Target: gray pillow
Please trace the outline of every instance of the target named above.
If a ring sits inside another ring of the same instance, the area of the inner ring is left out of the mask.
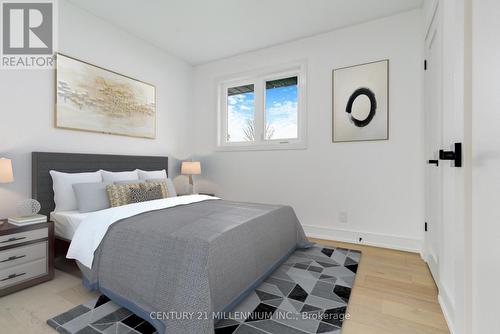
[[[171,179],[169,178],[165,178],[167,179],[150,179],[145,181],[148,182],[166,182],[169,195],[169,197],[176,197],[177,195],[175,187]]]
[[[73,184],[73,189],[77,200],[78,208],[79,212],[89,212],[101,210],[105,209],[110,208],[110,204],[107,192],[106,187],[110,183],[104,183],[83,183]]]
[[[114,184],[138,184],[145,183],[145,181],[143,180],[124,180],[120,181],[116,181],[112,183]]]

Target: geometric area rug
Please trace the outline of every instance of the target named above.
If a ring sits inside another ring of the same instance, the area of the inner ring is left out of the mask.
[[[215,325],[215,334],[340,334],[361,255],[359,251],[342,248],[325,247],[317,244],[310,248],[297,250],[260,285],[231,311],[225,314]],[[117,305],[103,295],[98,298],[76,307],[47,321],[48,324],[60,333],[70,334],[83,333],[112,333],[116,334],[127,333],[133,334],[142,333],[152,334],[157,332],[154,327],[128,310]]]
[[[275,334],[340,333],[361,255],[359,251],[337,248],[328,248],[320,245],[316,245],[308,249],[297,250],[259,286],[231,312],[232,316],[226,317],[215,325],[215,334],[257,334],[270,333]]]

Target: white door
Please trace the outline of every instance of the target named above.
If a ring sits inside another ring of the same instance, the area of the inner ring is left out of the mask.
[[[443,124],[442,79],[442,31],[439,12],[436,12],[426,37],[425,44],[426,69],[424,73],[425,138],[426,156],[426,184],[425,217],[427,225],[427,230],[425,233],[425,238],[424,253],[430,269],[436,281],[438,281],[439,273],[439,265],[441,249],[443,213],[442,207],[443,203],[442,195],[443,181],[443,169],[441,165],[444,162],[438,160],[438,152],[443,147],[442,122]]]

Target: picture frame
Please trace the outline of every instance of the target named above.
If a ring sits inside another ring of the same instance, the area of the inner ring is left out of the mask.
[[[55,128],[150,139],[156,139],[157,123],[156,98],[156,87],[151,84],[110,70],[57,52],[56,91],[55,114]]]
[[[332,142],[380,141],[389,139],[389,58],[376,61],[334,69],[332,73]]]

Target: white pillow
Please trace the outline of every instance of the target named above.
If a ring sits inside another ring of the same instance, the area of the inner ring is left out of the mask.
[[[102,182],[102,176],[100,171],[85,173],[65,173],[52,170],[50,172],[53,182],[54,200],[56,207],[54,211],[63,211],[78,210],[78,204],[73,188],[73,184],[84,183],[95,183]]]
[[[137,172],[138,170],[139,179],[144,180],[149,180],[166,179],[167,177],[167,173],[165,169],[161,170],[153,171],[145,171],[138,169]]]
[[[102,170],[101,169],[103,181],[107,183],[113,183],[119,181],[132,181],[139,180],[138,170],[131,171],[119,172],[113,172]]]

